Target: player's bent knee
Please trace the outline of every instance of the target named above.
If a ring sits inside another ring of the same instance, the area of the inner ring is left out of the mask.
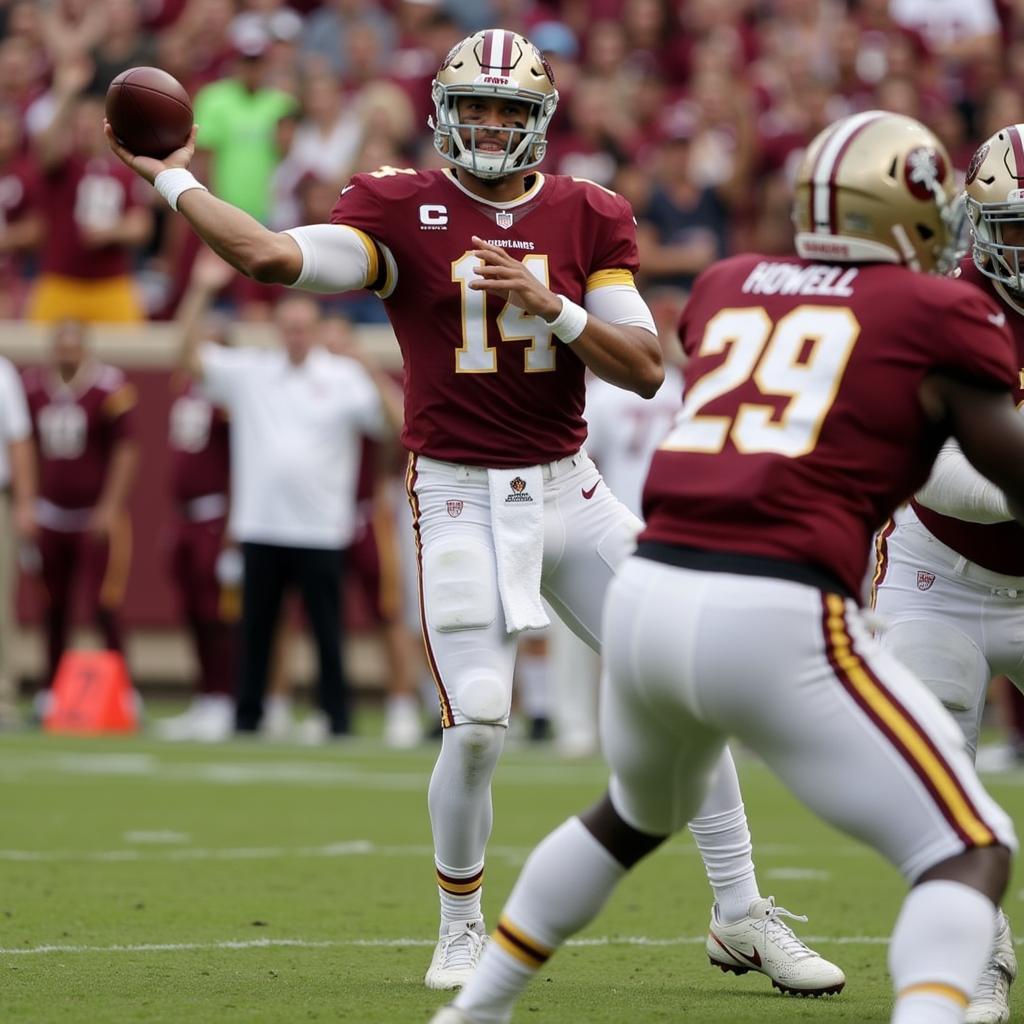
[[[448,732],[465,756],[474,759],[482,758],[491,754],[497,745],[502,744],[504,729],[496,725],[477,723],[467,723],[452,727]]]
[[[974,709],[982,697],[990,672],[983,655],[972,639],[956,629],[930,622],[912,620],[893,624],[884,636],[884,647],[919,677],[941,702],[951,711],[964,711]]]
[[[494,553],[487,545],[471,539],[444,540],[432,545],[424,552],[423,566],[427,619],[430,626],[440,632],[487,628],[494,622],[497,614],[497,588]]]
[[[469,722],[490,726],[504,724],[509,711],[510,697],[508,689],[496,674],[482,672],[465,680],[458,688],[459,707],[463,715]]]

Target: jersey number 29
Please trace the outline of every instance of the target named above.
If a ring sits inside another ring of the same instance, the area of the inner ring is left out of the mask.
[[[689,390],[672,431],[661,445],[663,449],[709,453],[720,452],[729,438],[740,453],[769,453],[795,458],[813,451],[825,418],[834,401],[851,352],[860,333],[860,325],[849,308],[802,305],[773,323],[764,307],[732,308],[721,310],[708,322],[697,356],[712,356],[728,350],[725,361],[699,379]],[[710,403],[752,380],[761,396],[789,398],[777,419],[775,406],[745,401],[732,416],[701,414],[701,410]]]

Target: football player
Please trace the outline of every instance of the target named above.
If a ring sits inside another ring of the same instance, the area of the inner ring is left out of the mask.
[[[178,595],[179,606],[189,631],[199,671],[195,696],[183,714],[157,722],[157,733],[164,739],[215,742],[228,738],[234,730],[234,687],[240,588],[221,579],[218,567],[231,549],[227,537],[229,502],[230,434],[227,413],[209,401],[185,367],[170,379],[173,398],[169,418],[169,443],[172,454],[171,486],[174,508],[169,571]],[[192,271],[190,285],[176,314],[181,338],[180,355],[182,359],[195,348],[199,339],[228,344],[227,324],[207,315],[217,294],[236,276],[232,268],[208,252],[200,252]]]
[[[974,758],[988,683],[996,674],[1006,674],[1018,686],[1024,685],[1024,639],[1019,628],[1024,605],[1024,532],[1011,514],[1005,494],[972,467],[954,440],[942,448],[928,483],[908,505],[900,509],[878,534],[873,600],[887,627],[880,635],[881,644],[913,670],[956,718]],[[1007,321],[1015,341],[1015,401],[1024,402],[1024,191],[1024,125],[1009,125],[995,134],[977,150],[967,172],[965,197],[973,234],[973,254],[960,265],[960,277],[982,288],[998,306],[992,321]],[[1005,1024],[1009,1019],[1009,987],[1018,972],[1013,940],[1005,914],[999,911],[995,946],[965,1018],[971,1024]]]
[[[47,639],[47,686],[52,683],[69,637],[75,577],[82,576],[90,613],[101,633],[105,649],[123,651],[119,611],[130,567],[131,535],[127,503],[137,470],[138,452],[134,429],[135,389],[120,369],[98,362],[90,353],[84,324],[66,319],[54,327],[51,366],[27,369],[24,380],[39,460],[39,489],[36,513],[41,576],[44,584]],[[44,718],[50,691],[41,689],[36,708]]]
[[[633,546],[640,523],[604,486],[584,449],[584,370],[650,398],[663,382],[661,359],[652,316],[634,286],[638,247],[631,210],[624,199],[594,183],[538,172],[558,97],[550,66],[529,40],[507,30],[477,32],[452,48],[433,81],[435,149],[451,166],[426,172],[389,167],[356,176],[342,191],[329,223],[275,233],[208,193],[187,170],[192,143],[162,161],[133,156],[107,135],[116,153],[155,186],[225,260],[259,279],[327,293],[369,287],[383,298],[404,358],[405,423],[402,441],[411,454],[406,477],[419,558],[421,614],[428,658],[439,695],[445,736],[428,792],[441,911],[440,935],[425,981],[433,989],[457,989],[474,970],[486,937],[481,910],[484,853],[492,822],[490,783],[502,748],[509,716],[517,634],[547,624],[541,594],[586,643],[599,646],[601,606],[611,576]],[[845,980],[841,971],[797,940],[770,899],[762,898],[756,885],[746,818],[731,757],[724,751],[714,793],[693,830],[716,895],[713,924],[725,939],[717,964],[742,973],[751,967],[725,946],[757,949],[755,966],[785,990],[808,994],[839,991]]]
[[[477,970],[452,1006],[439,1010],[433,1024],[496,1024],[510,1020],[514,1000],[562,941],[592,920],[625,872],[685,823],[699,805],[727,737],[739,736],[815,813],[883,854],[912,885],[890,940],[889,963],[896,991],[893,1024],[959,1024],[987,959],[1016,841],[1010,820],[981,787],[954,721],[921,681],[872,639],[856,601],[874,528],[924,482],[944,438],[954,434],[973,463],[1008,492],[1015,516],[1024,519],[1024,426],[1011,399],[1020,364],[1001,311],[979,288],[945,277],[960,255],[951,161],[936,136],[911,118],[872,110],[837,121],[813,140],[797,175],[795,202],[797,257],[736,256],[709,268],[696,283],[680,327],[688,362],[683,409],[652,462],[644,494],[645,531],[610,587],[604,615],[608,682],[602,697],[602,745],[613,772],[608,793],[594,808],[560,826],[530,856]]]

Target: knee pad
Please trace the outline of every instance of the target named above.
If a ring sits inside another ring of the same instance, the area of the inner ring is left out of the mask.
[[[432,543],[423,555],[424,593],[426,617],[430,627],[441,632],[486,628],[494,622],[497,614],[497,582],[494,552],[484,543],[471,539],[453,539]]]
[[[911,620],[895,623],[881,637],[882,646],[918,676],[948,710],[967,711],[975,708],[985,695],[991,672],[987,662],[976,643],[967,635],[945,623],[937,623],[920,620]]]
[[[509,712],[511,699],[510,690],[494,672],[481,671],[460,681],[457,687],[459,709],[469,722],[485,725],[503,724]]]

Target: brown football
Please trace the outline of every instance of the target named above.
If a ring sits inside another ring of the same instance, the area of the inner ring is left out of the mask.
[[[113,80],[106,94],[105,113],[117,140],[133,154],[162,158],[179,148],[187,141],[193,122],[193,111],[188,93],[175,78],[163,70],[152,67],[136,67],[124,71]]]

